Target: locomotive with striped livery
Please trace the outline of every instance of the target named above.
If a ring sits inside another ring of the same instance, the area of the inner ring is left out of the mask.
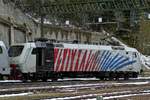
[[[34,42],[19,44],[12,45],[9,50],[9,54],[11,66],[11,76],[16,79],[20,78],[26,80],[30,79],[31,80],[43,79],[41,80],[45,81],[48,79],[56,80],[60,78],[64,78],[69,77],[69,78],[90,77],[95,77],[103,80],[104,79],[114,79],[125,78],[123,79],[133,78],[137,77],[141,70],[141,66],[140,55],[136,49],[128,47],[118,46],[108,46],[100,45],[84,44],[62,43],[54,43],[43,41],[45,42],[39,41],[35,41],[37,42]]]

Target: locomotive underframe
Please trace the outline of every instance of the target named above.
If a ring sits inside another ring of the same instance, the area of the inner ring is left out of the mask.
[[[105,72],[107,71],[103,72],[105,71],[101,71],[99,72],[44,72],[30,73],[26,73],[22,74],[23,81],[24,80],[29,80],[33,81],[42,79],[40,80],[44,81],[48,81],[46,80],[51,79],[52,81],[56,81],[57,79],[70,78],[93,78],[93,77],[97,78],[101,80],[117,80],[121,78],[126,79],[124,80],[131,78],[137,78],[138,74],[137,72],[122,72],[124,71],[116,72],[109,71]]]

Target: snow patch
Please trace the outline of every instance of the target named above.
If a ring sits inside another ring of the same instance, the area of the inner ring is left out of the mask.
[[[70,81],[75,80],[73,81],[80,80],[100,80],[96,78],[66,78],[64,79],[60,79],[57,81]]]
[[[1,99],[3,97],[8,97],[21,96],[30,95],[34,93],[31,92],[27,92],[29,93],[24,93],[14,94],[10,94],[0,95]]]
[[[23,82],[21,80],[1,80],[0,83],[16,83]]]
[[[136,79],[150,79],[150,77],[139,77]]]
[[[140,85],[149,84],[149,82],[130,82],[128,83],[114,83],[112,84],[119,85]]]
[[[59,98],[45,99],[43,100],[65,100],[78,99],[85,98],[98,96],[103,95],[114,95],[120,93],[130,93],[132,91],[124,91],[120,92],[115,92],[109,93],[97,94],[93,94],[85,95],[77,96],[69,97]]]
[[[113,96],[107,97],[103,97],[104,100],[112,99],[119,98],[129,97],[134,96],[145,95],[149,95],[150,93],[143,93],[139,94],[131,94],[125,95]]]
[[[112,83],[98,83],[100,84],[96,83],[98,84],[85,84],[75,85],[71,85],[59,86],[52,86],[52,88],[69,88],[78,87],[82,87],[85,86],[83,87],[92,86],[97,86],[102,85],[103,86],[108,85],[112,85]]]
[[[115,99],[120,98],[129,97],[133,96],[137,96],[142,95],[140,96],[145,95],[149,95],[150,93],[144,93],[140,94],[133,94],[123,95],[115,96],[103,97],[103,100]],[[91,98],[93,99],[86,99],[89,100],[98,100],[95,98]]]

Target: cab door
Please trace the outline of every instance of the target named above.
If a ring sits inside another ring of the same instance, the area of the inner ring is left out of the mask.
[[[54,69],[54,48],[53,44],[47,44],[47,46],[45,50],[45,69],[48,71],[53,71]]]
[[[35,49],[36,53],[36,71],[39,72],[46,72],[53,71],[54,67],[53,69],[54,63],[54,48],[52,44],[46,44],[46,47],[37,48]]]
[[[38,72],[42,72],[44,70],[45,62],[44,63],[45,57],[45,48],[38,48],[40,47],[36,48],[33,50],[33,52],[36,56],[36,71]]]

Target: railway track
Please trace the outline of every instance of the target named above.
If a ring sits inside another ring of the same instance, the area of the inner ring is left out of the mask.
[[[118,81],[108,81],[90,80],[76,80],[52,82],[38,82],[20,83],[0,83],[0,95],[11,94],[27,93],[29,92],[33,94],[31,95],[38,95],[44,93],[48,93],[49,95],[42,97],[45,98],[52,99],[59,96],[58,95],[59,93],[60,98],[70,97],[74,98],[73,97],[77,99],[76,97],[81,97],[82,99],[93,98],[100,95],[105,97],[110,96],[124,95],[135,94],[143,94],[145,90],[147,95],[148,94],[150,93],[150,79],[132,79],[127,81],[122,80]],[[112,93],[117,93],[115,94],[110,94]],[[51,95],[53,94],[58,94],[56,95]],[[58,100],[60,100],[59,98]]]

